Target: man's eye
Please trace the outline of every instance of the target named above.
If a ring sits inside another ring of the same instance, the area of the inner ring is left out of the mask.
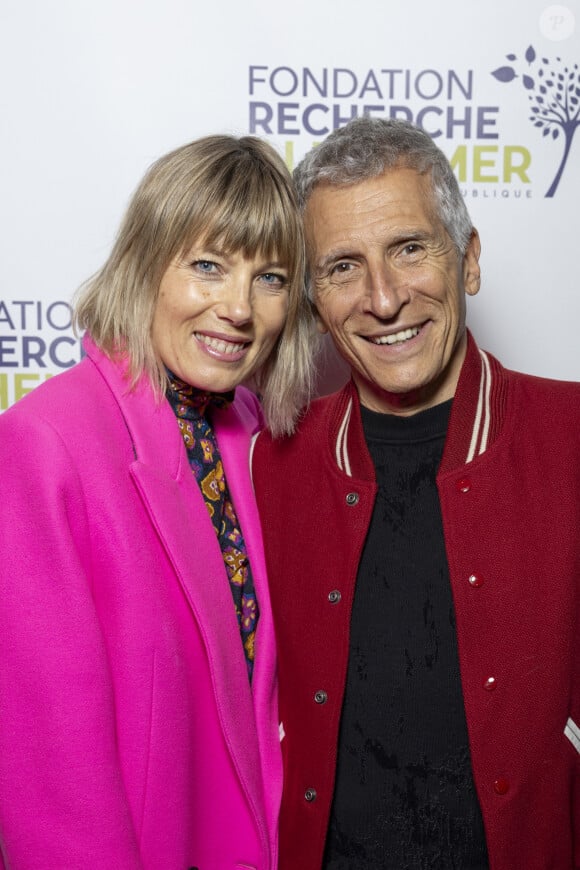
[[[411,242],[404,246],[403,251],[406,254],[413,255],[419,253],[421,250],[421,246],[415,242]]]
[[[341,262],[334,265],[331,270],[331,274],[342,275],[347,273],[354,268],[352,263],[346,262]]]

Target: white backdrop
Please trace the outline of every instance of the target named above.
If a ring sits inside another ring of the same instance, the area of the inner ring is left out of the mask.
[[[555,5],[541,0],[366,0],[298,0],[288,5],[270,0],[225,1],[206,4],[188,0],[0,0],[0,63],[2,87],[0,314],[0,411],[42,380],[79,360],[79,347],[70,330],[68,304],[76,287],[101,265],[106,256],[128,198],[148,165],[161,154],[198,136],[213,132],[254,133],[272,141],[291,164],[333,127],[355,113],[396,114],[421,121],[452,160],[483,245],[483,283],[481,293],[469,302],[468,320],[480,343],[512,367],[553,377],[580,380],[580,356],[577,336],[580,316],[578,204],[580,191],[580,133],[576,134],[580,102],[580,0]],[[568,143],[569,149],[555,192],[554,185]]]

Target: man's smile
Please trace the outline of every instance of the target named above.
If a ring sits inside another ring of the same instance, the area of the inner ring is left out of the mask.
[[[419,326],[398,331],[397,333],[375,337],[368,337],[367,340],[374,344],[383,345],[391,345],[399,343],[403,343],[417,336],[420,331]]]

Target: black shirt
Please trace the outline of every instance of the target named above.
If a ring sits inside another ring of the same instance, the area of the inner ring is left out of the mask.
[[[488,864],[482,818],[474,787],[460,678],[453,605],[435,477],[440,463],[452,401],[406,418],[361,410],[366,440],[376,469],[378,493],[359,569],[351,621],[350,655],[338,750],[337,778],[323,866],[327,870],[487,870]]]

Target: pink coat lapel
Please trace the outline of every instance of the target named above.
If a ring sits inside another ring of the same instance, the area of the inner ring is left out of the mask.
[[[253,704],[231,593],[225,578],[222,557],[206,507],[188,463],[185,448],[172,410],[166,401],[156,404],[149,384],[144,380],[131,392],[118,369],[87,340],[86,346],[118,400],[135,448],[135,461],[131,464],[130,471],[147,511],[173,565],[204,639],[224,736],[235,767],[258,816],[260,812],[255,799],[262,792],[261,773],[252,760],[260,756]],[[264,560],[259,535],[259,525],[247,468],[250,436],[235,409],[225,410],[216,430],[228,481],[244,532],[259,586],[259,594],[263,594]],[[266,661],[273,653],[269,606],[265,604],[265,646],[270,650],[262,649],[256,669],[257,699],[267,691],[272,696],[273,662]],[[266,703],[262,698],[257,704],[258,710]]]
[[[255,424],[255,410],[249,412],[245,404],[248,398],[240,396],[233,407],[225,411],[215,411],[213,422],[222,457],[228,484],[245,540],[260,608],[260,616],[256,638],[256,660],[254,670],[252,689],[262,759],[279,759],[278,707],[275,638],[259,516],[254,496],[249,467],[249,456],[252,428],[257,432],[259,427]],[[270,795],[265,795],[266,806],[272,813],[270,824],[274,828],[277,824],[278,805],[275,797],[282,789],[282,775],[281,766],[271,764],[266,772]]]

